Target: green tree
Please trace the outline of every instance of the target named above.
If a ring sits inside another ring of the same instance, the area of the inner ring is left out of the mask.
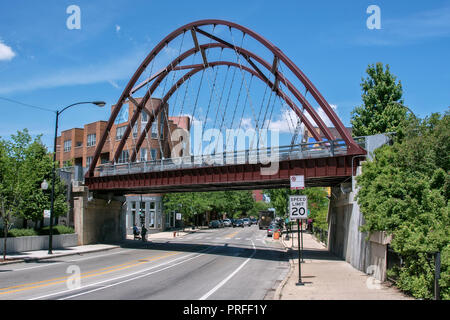
[[[281,189],[275,189],[265,190],[264,193],[269,195],[270,199],[270,205],[274,208],[277,215],[278,216],[288,217],[288,211],[289,195],[307,195],[308,199],[308,208],[310,211],[310,217],[315,220],[315,225],[323,229],[327,229],[327,223],[326,221],[328,209],[328,203],[327,192],[325,188],[317,187],[313,187],[309,188],[306,188],[302,190],[291,190],[287,188]]]
[[[399,127],[406,118],[406,109],[396,103],[403,104],[402,95],[403,92],[401,82],[389,71],[389,64],[384,68],[382,63],[376,63],[376,65],[369,65],[366,71],[369,76],[362,80],[361,86],[362,88],[362,97],[363,105],[357,107],[352,111],[351,122],[353,129],[352,135],[357,136],[373,135],[379,133],[394,132],[398,131]]]
[[[44,209],[50,209],[50,192],[44,193],[40,187],[44,179],[51,182],[52,162],[51,157],[48,153],[39,136],[33,140],[27,129],[22,130],[24,131],[19,131],[8,140],[0,140],[3,165],[0,166],[0,197],[3,203],[2,215],[5,217],[9,215],[13,215],[24,219],[25,228],[27,220],[32,220],[36,222],[43,218],[43,213]],[[54,218],[67,212],[67,206],[64,187],[59,178],[56,176],[55,195]]]
[[[446,299],[450,299],[450,249],[449,244],[450,236],[449,200],[450,190],[450,163],[449,159],[450,149],[450,112],[444,115],[434,114],[419,123],[412,122],[406,127],[404,138],[396,141],[393,146],[385,146],[375,151],[375,159],[363,164],[362,175],[357,178],[359,189],[357,199],[366,222],[361,231],[385,231],[393,236],[391,247],[403,258],[404,266],[393,270],[390,274],[396,278],[399,288],[419,298],[431,299],[433,295],[433,285],[434,273],[433,254],[439,250],[442,255],[441,295]]]
[[[176,193],[166,194],[164,197],[164,207],[167,213],[174,211],[183,213],[185,220],[195,219],[195,215],[204,213],[209,211],[218,214],[218,215],[225,214],[229,217],[238,217],[246,214],[254,207],[254,201],[250,191],[218,191],[214,192],[204,192]]]
[[[23,227],[26,228],[28,219],[34,221],[36,229],[38,221],[43,220],[43,211],[50,208],[50,190],[43,191],[40,186],[44,179],[51,183],[52,161],[45,147],[38,136],[35,140],[27,145],[24,151],[24,158],[19,171],[19,175],[18,179],[21,192],[21,196],[18,205],[17,215],[23,219],[24,223]],[[67,206],[65,192],[65,188],[58,176],[55,185],[54,210],[54,217],[57,217],[67,212]]]
[[[263,211],[268,210],[269,207],[270,209],[270,204],[267,203],[262,201],[257,201],[259,202],[255,202],[252,209],[250,210],[248,214],[249,216],[253,216],[257,218],[259,215],[259,211]]]

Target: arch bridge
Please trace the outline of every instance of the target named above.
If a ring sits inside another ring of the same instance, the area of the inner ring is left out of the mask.
[[[306,186],[330,186],[343,182],[353,174],[360,156],[366,154],[363,141],[353,138],[330,105],[315,86],[293,61],[270,41],[245,26],[223,20],[201,20],[181,26],[161,40],[144,59],[127,84],[112,111],[85,178],[89,191],[123,193],[199,191],[288,187],[290,175],[305,175]],[[113,129],[124,110],[131,111],[119,138]],[[103,147],[109,142],[111,146],[110,162],[98,166]],[[189,127],[180,128],[180,121],[183,117],[189,119]],[[153,148],[151,160],[146,154]],[[128,110],[123,104],[130,104]]]

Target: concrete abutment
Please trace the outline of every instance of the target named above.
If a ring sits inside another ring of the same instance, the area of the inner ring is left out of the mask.
[[[74,210],[74,219],[75,231],[78,235],[78,245],[83,245],[99,243],[109,243],[121,241],[126,238],[125,221],[126,210],[125,201],[125,197],[113,197],[93,196],[85,186],[78,186],[73,188]]]

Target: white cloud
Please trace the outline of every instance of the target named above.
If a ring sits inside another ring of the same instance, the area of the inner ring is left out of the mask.
[[[119,32],[121,30],[121,26],[120,25],[116,25],[115,28],[116,32]]]
[[[316,110],[319,116],[323,121],[326,125],[328,127],[334,127],[334,125],[326,114],[324,110],[320,107]],[[309,113],[304,112],[308,120],[315,126],[317,126],[317,125],[309,114]],[[332,109],[333,109],[336,114],[337,112],[337,105],[331,104],[330,105]]]
[[[114,88],[119,89],[120,89],[120,87],[117,83],[117,82],[112,80],[108,80],[108,81]]]
[[[0,41],[0,61],[8,61],[12,60],[15,56],[16,55],[12,48]]]
[[[65,86],[82,85],[107,82],[114,86],[115,81],[120,80],[129,79],[133,74],[145,56],[145,52],[141,51],[131,52],[128,56],[110,60],[102,64],[95,64],[66,68],[52,73],[50,72],[44,75],[40,74],[26,80],[20,81],[13,83],[8,82],[0,83],[0,94],[8,94],[14,92],[21,92],[30,91],[38,89],[45,89]]]
[[[381,19],[381,29],[376,31],[370,30],[366,30],[366,34],[358,36],[355,40],[357,44],[368,45],[391,46],[410,44],[416,43],[430,39],[441,38],[448,38],[450,35],[450,6],[414,13],[404,17]],[[383,16],[383,8],[381,8],[381,13]]]

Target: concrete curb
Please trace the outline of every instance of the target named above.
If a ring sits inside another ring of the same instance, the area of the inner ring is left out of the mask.
[[[111,247],[94,249],[93,250],[78,252],[73,252],[67,253],[57,254],[53,256],[40,257],[30,258],[23,258],[15,260],[11,260],[3,261],[0,262],[0,266],[3,265],[7,265],[17,263],[30,262],[49,259],[75,255],[81,255],[87,253],[92,253],[106,251],[119,248],[121,247],[117,245],[111,245]]]
[[[292,258],[290,255],[289,260],[290,266],[288,274],[286,276],[281,282],[275,291],[274,296],[274,300],[281,300],[282,292],[283,289],[287,282],[291,277],[294,271],[294,263]],[[281,235],[280,240],[281,238],[281,243],[282,243],[284,247],[286,252],[288,252],[288,247],[285,243],[283,237],[283,235]]]

